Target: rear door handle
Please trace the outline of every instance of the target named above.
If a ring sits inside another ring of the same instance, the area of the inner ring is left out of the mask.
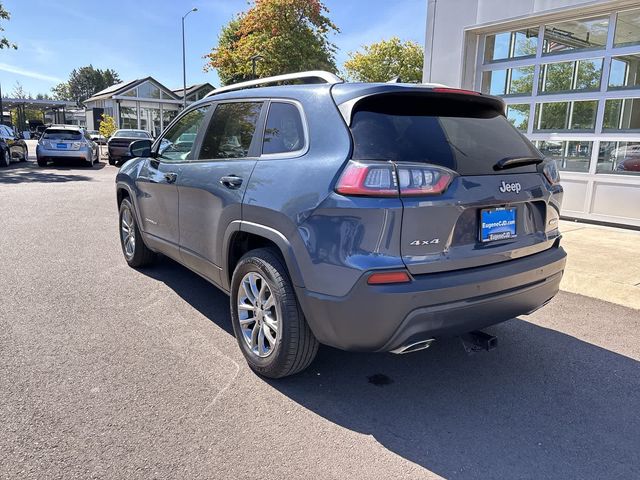
[[[232,189],[236,189],[240,187],[243,181],[243,179],[235,175],[227,175],[229,176],[224,176],[220,178],[220,183],[228,188]]]
[[[167,182],[167,183],[171,184],[175,182],[177,178],[177,174],[175,173],[169,172],[171,173],[166,173],[165,172],[164,177]]]

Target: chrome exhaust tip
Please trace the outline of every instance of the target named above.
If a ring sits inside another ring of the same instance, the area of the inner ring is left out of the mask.
[[[390,351],[390,353],[397,354],[403,354],[410,353],[426,349],[430,347],[435,340],[434,338],[430,338],[432,339],[422,340],[417,342],[402,346]]]

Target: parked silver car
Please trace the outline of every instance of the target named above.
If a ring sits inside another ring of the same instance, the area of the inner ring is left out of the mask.
[[[69,125],[55,125],[46,129],[39,141],[36,150],[37,161],[39,166],[43,167],[47,165],[49,161],[72,160],[82,160],[90,167],[99,160],[98,145],[92,141],[88,134],[80,127]]]

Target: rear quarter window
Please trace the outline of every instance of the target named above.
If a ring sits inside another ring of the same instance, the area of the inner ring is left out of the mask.
[[[303,125],[299,109],[294,104],[281,102],[272,102],[269,109],[264,135],[262,153],[265,154],[274,154],[295,152],[303,149],[305,145],[305,139]]]

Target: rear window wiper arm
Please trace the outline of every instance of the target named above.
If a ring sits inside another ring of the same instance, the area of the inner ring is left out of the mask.
[[[508,157],[500,160],[493,166],[493,170],[501,170],[529,165],[536,165],[542,163],[544,159],[537,157]]]

